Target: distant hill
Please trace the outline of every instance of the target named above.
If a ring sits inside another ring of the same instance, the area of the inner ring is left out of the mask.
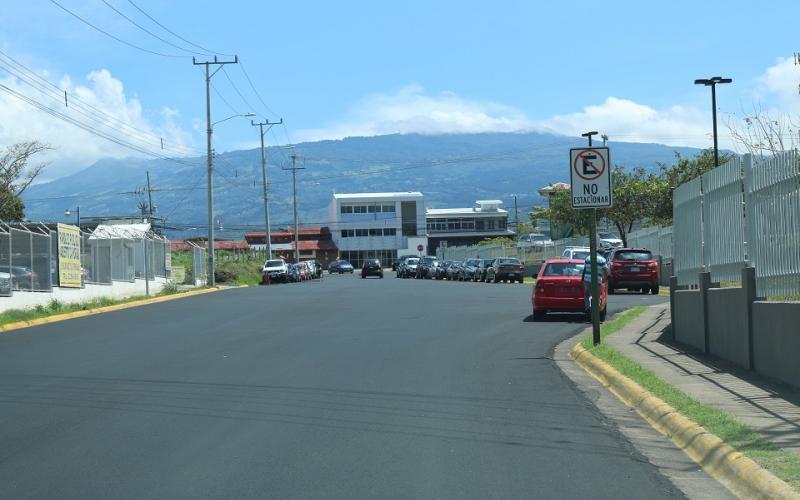
[[[569,180],[568,149],[585,145],[581,139],[542,133],[485,133],[433,135],[403,134],[303,143],[296,146],[298,161],[298,201],[301,224],[323,224],[327,222],[327,207],[333,192],[423,191],[428,207],[470,207],[477,199],[502,199],[506,209],[513,210],[513,194],[522,213],[542,201],[535,191],[548,183]],[[54,181],[33,186],[25,193],[26,215],[31,220],[63,220],[64,209],[80,206],[82,216],[137,214],[137,204],[146,197],[134,193],[145,186],[145,172],[150,172],[157,215],[165,216],[178,231],[173,236],[203,234],[206,221],[206,164],[204,156],[173,161],[133,159],[99,161],[79,172]],[[215,213],[223,228],[222,237],[237,237],[251,226],[257,230],[263,222],[263,205],[259,149],[222,153],[215,159]],[[285,226],[292,222],[291,173],[280,168],[290,166],[289,153],[284,149],[268,148],[268,173],[270,180],[270,210],[274,227]],[[612,164],[656,170],[658,162],[672,164],[676,152],[690,157],[699,153],[700,149],[640,143],[611,143]]]

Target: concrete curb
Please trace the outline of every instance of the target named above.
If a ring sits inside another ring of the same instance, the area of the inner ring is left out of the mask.
[[[631,407],[655,429],[670,439],[709,474],[718,480],[734,493],[743,498],[800,499],[799,495],[786,483],[725,443],[718,437],[684,416],[584,348],[579,343],[570,350],[570,356],[590,374],[598,380],[627,405]]]
[[[179,293],[131,302],[61,314],[35,319],[28,321],[20,321],[0,326],[0,333],[4,333],[10,331],[39,325],[52,323],[103,313],[115,311],[157,303],[220,291],[220,288],[212,288]]]

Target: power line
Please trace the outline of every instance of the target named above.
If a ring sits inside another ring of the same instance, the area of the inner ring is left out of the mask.
[[[203,51],[208,54],[215,54],[233,57],[233,54],[227,54],[220,52],[210,50],[196,44],[179,35],[173,31],[168,28],[142,9],[135,3],[131,0],[127,1],[140,12],[157,25],[163,29],[177,38],[185,42],[190,45]]]
[[[177,45],[165,39],[145,28],[129,17],[112,5],[106,0],[101,0],[105,5],[127,21],[146,33],[166,44],[183,51],[191,54],[202,55],[212,55],[206,52],[197,52]]]
[[[122,39],[96,26],[74,12],[68,9],[55,0],[50,0],[50,2],[57,6],[72,16],[97,31],[118,42],[140,51],[163,57],[174,58],[186,58],[191,56],[183,55],[167,54],[147,49]]]

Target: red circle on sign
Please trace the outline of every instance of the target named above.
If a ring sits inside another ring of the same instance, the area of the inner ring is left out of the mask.
[[[422,244],[418,244],[420,245],[417,245],[417,250],[421,252],[424,248]]]
[[[601,154],[597,150],[591,149],[587,149],[582,151],[576,157],[572,167],[574,172],[580,177],[585,180],[590,181],[594,180],[600,177],[604,172],[606,168],[605,160]],[[593,176],[591,175],[586,175],[582,174],[581,170],[578,166],[579,159],[580,161],[584,155],[590,153],[594,153],[601,160],[602,166],[600,169],[595,168],[596,172]]]

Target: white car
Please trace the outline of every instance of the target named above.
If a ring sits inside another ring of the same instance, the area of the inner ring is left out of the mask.
[[[4,272],[0,272],[0,295],[11,295],[13,287],[13,279],[10,273]]]
[[[289,272],[287,263],[282,259],[270,259],[272,260],[267,260],[262,268],[262,274],[265,274],[269,276],[270,281],[275,281],[288,282]]]
[[[584,260],[590,256],[590,251],[589,247],[583,246],[570,246],[565,248],[561,256],[566,259],[573,259]]]
[[[623,246],[623,242],[617,235],[613,233],[606,232],[604,233],[598,233],[598,244],[606,250],[610,250],[614,248],[619,248]]]
[[[522,236],[518,243],[518,246],[526,246],[530,245],[536,249],[542,249],[546,247],[553,247],[554,243],[549,237],[543,234],[533,233]]]

